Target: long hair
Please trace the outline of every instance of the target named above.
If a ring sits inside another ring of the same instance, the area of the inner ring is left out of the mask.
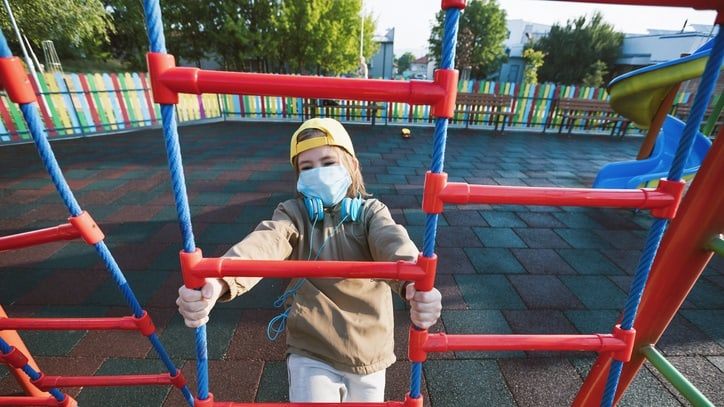
[[[331,146],[336,151],[341,163],[347,170],[351,178],[352,182],[347,192],[347,197],[356,198],[359,196],[364,197],[372,196],[366,190],[360,168],[360,164],[356,157],[350,154],[343,148],[335,146]],[[297,137],[297,143],[317,137],[324,137],[327,135],[320,130],[311,128],[301,131]],[[300,172],[298,166],[298,155],[292,159],[296,177],[298,178]]]

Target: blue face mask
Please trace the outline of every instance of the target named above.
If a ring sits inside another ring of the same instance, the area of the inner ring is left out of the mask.
[[[299,175],[297,186],[298,191],[307,197],[320,199],[325,207],[331,207],[337,204],[347,195],[347,191],[352,182],[348,171],[341,165],[319,167],[303,171]]]

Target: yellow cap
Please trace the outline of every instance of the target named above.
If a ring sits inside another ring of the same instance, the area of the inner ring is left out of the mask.
[[[290,152],[290,162],[293,166],[293,159],[299,154],[310,149],[326,145],[341,147],[354,157],[355,154],[351,139],[348,133],[341,123],[336,120],[329,118],[314,118],[306,121],[296,130],[291,139]],[[317,129],[324,133],[325,137],[316,137],[302,141],[297,144],[297,137],[305,129]]]

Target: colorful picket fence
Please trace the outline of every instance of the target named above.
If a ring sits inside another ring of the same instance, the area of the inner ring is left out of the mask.
[[[38,83],[34,83],[41,113],[50,139],[80,137],[160,125],[159,107],[153,101],[148,75],[144,73],[62,74],[39,74]],[[189,95],[181,94],[176,109],[178,122],[185,123],[206,120],[277,120],[302,121],[311,115],[303,100],[298,98],[249,95]],[[458,91],[508,94],[515,98],[513,120],[505,127],[543,131],[557,128],[561,120],[555,113],[555,100],[560,97],[573,97],[599,99],[607,98],[606,89],[545,84],[534,85],[483,81],[460,81]],[[324,108],[315,110],[314,114],[333,117],[346,122],[372,122],[386,124],[432,125],[433,119],[430,114],[430,107],[391,102],[378,102],[383,108],[374,112],[336,107],[331,103]],[[8,99],[4,92],[0,92],[0,145],[32,141],[18,106]],[[485,128],[490,125],[490,121],[481,116],[469,125]],[[681,92],[676,102],[686,102],[692,95]],[[452,127],[463,122],[462,115],[457,115],[451,122]],[[589,131],[582,122],[577,131]]]

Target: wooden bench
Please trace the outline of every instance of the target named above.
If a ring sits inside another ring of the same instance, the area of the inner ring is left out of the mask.
[[[515,114],[513,110],[513,97],[509,95],[499,94],[475,93],[459,92],[456,98],[456,105],[454,113],[459,114],[464,114],[466,129],[473,122],[476,116],[488,116],[494,119],[494,129],[497,131],[499,120],[502,116],[502,122],[501,133],[504,132],[506,121],[510,122]]]
[[[687,103],[683,103],[675,105],[673,111],[673,115],[685,121],[688,117],[690,113],[691,108],[691,104]],[[707,136],[715,136],[720,128],[724,125],[724,110],[722,110],[719,115],[715,122],[710,135]],[[705,125],[712,114],[714,110],[714,105],[709,105],[705,113],[702,121],[701,126]]]
[[[333,117],[342,118],[342,110],[348,110],[347,117],[357,118],[369,118],[373,127],[375,125],[378,111],[385,111],[386,107],[382,104],[378,104],[374,102],[357,101],[347,100],[311,99],[304,99],[302,106],[305,119],[313,118],[318,116],[318,112],[324,112],[324,117]],[[366,115],[359,114],[350,116],[348,112],[356,109],[361,110],[366,110]],[[340,113],[336,115],[334,109],[339,109]]]
[[[601,100],[574,98],[560,98],[557,102],[556,109],[561,120],[558,133],[562,132],[563,127],[567,125],[569,135],[577,120],[584,120],[588,121],[584,127],[606,127],[612,124],[611,134],[612,136],[618,132],[619,136],[623,137],[630,122],[629,120],[621,116],[614,111],[607,100]]]

